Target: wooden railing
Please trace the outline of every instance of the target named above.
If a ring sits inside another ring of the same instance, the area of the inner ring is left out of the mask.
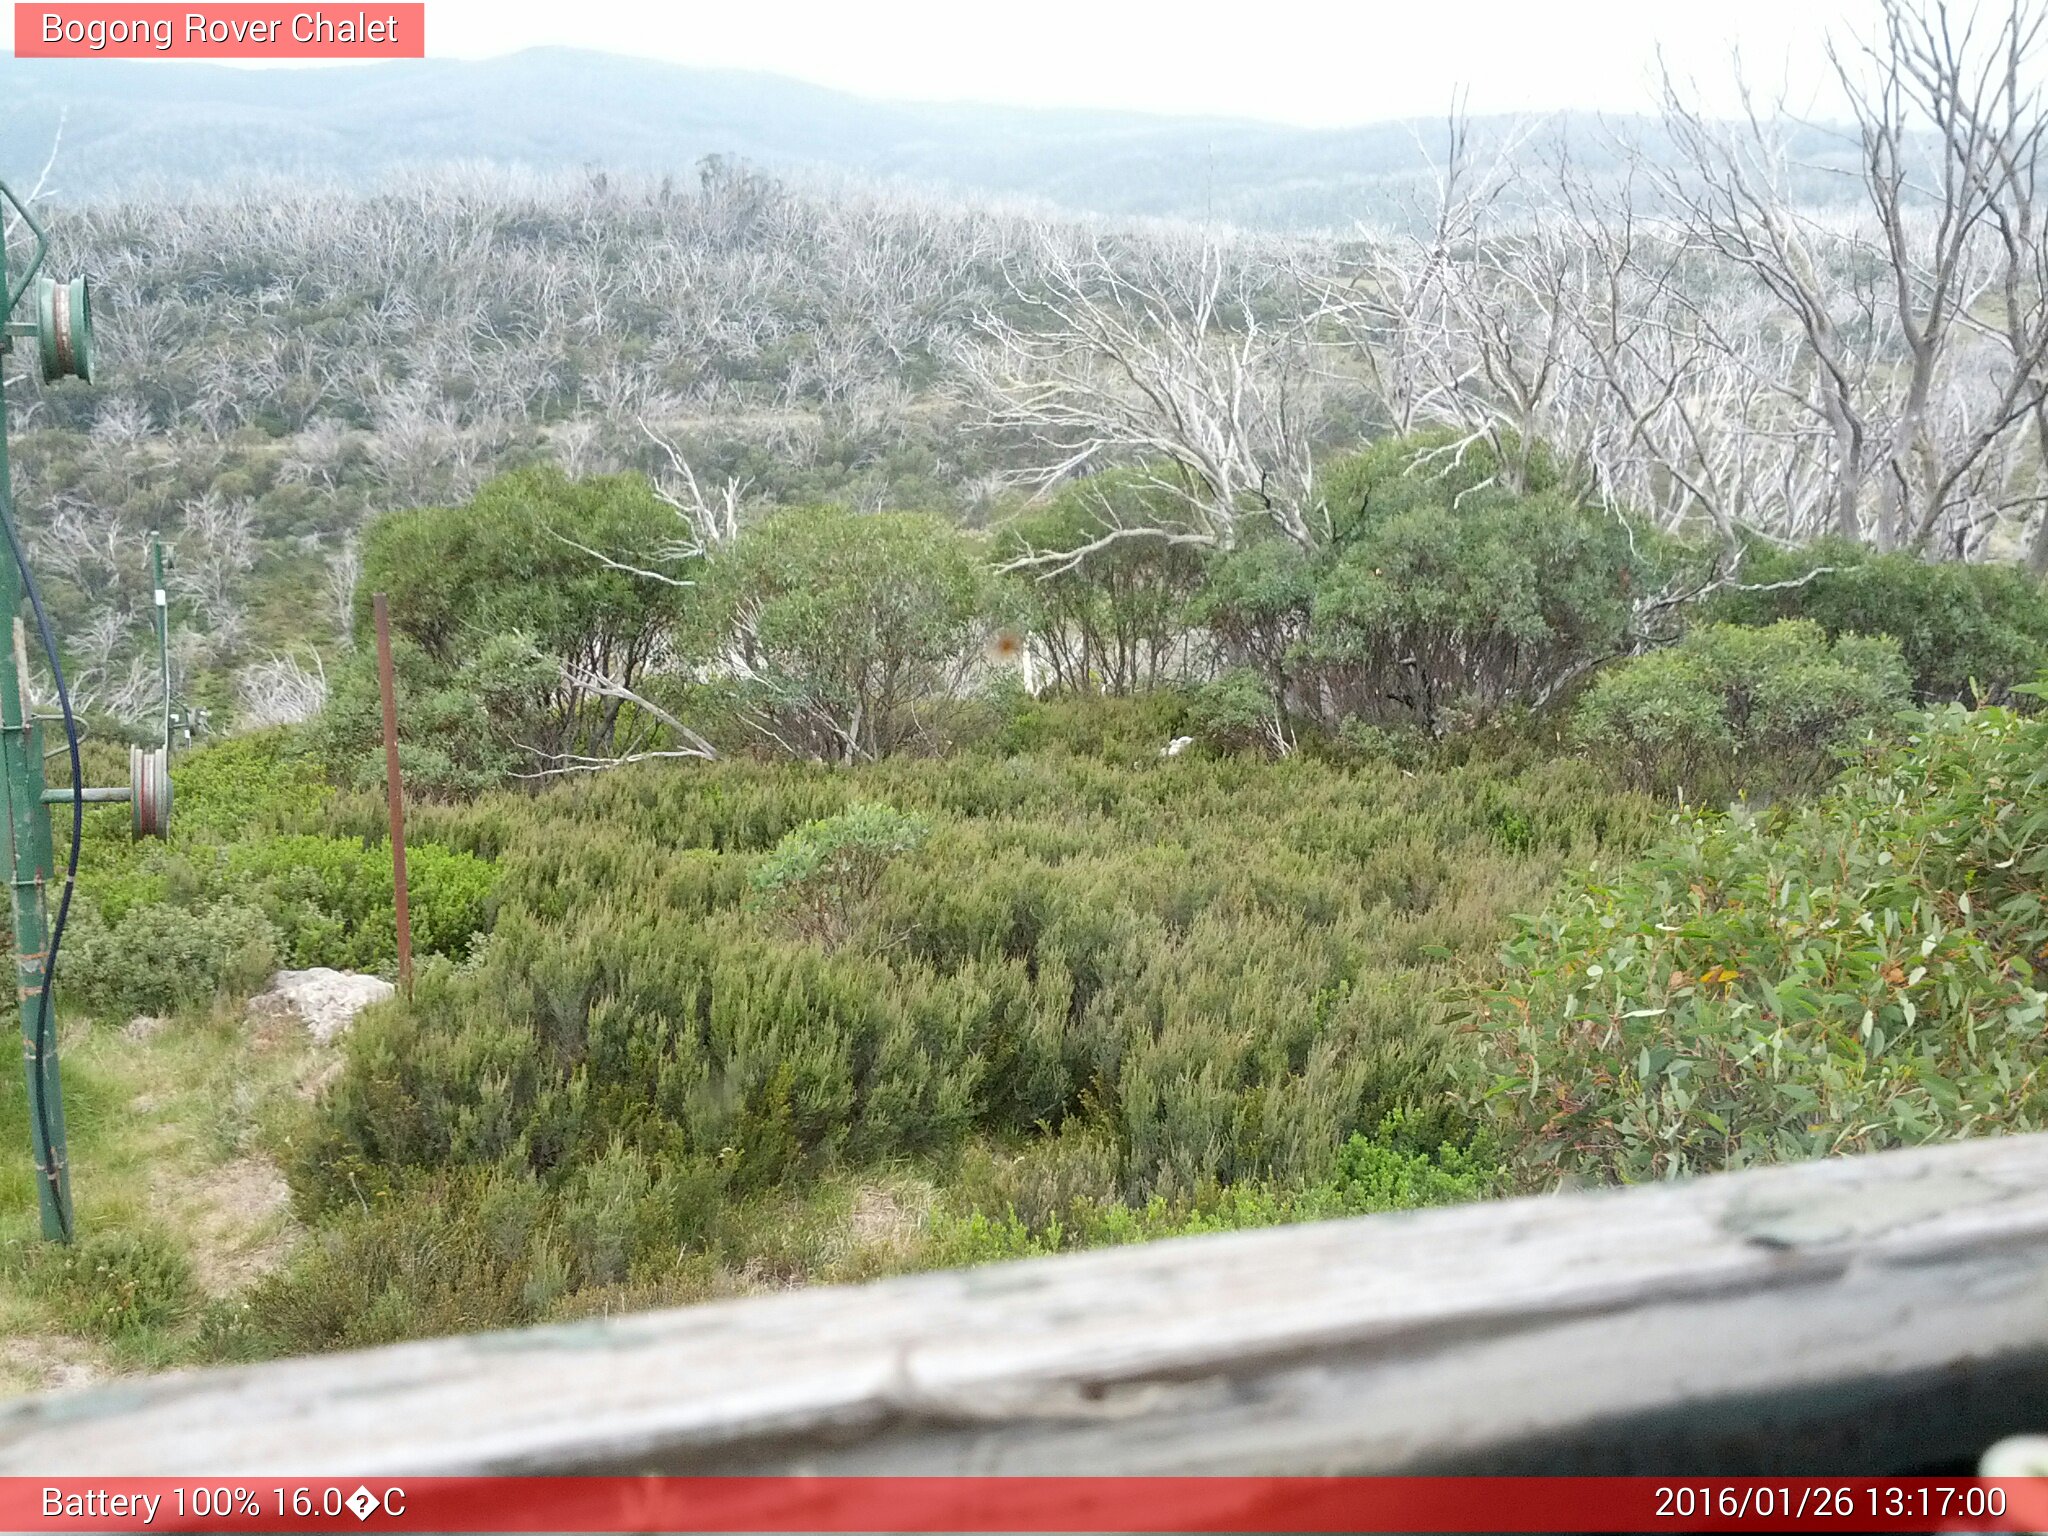
[[[2026,1136],[1641,1187],[1204,1237],[524,1331],[107,1384],[0,1406],[0,1473],[346,1474],[588,1471],[1042,1473],[1501,1471],[1876,1472],[1967,1468],[2000,1435],[2048,1426],[2048,1136]]]

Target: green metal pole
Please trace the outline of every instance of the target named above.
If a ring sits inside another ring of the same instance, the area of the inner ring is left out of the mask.
[[[168,614],[162,539],[158,529],[152,536],[153,615],[159,654],[162,713],[161,743],[167,758],[171,742],[171,719],[172,709],[170,665],[168,651]]]
[[[68,1241],[73,1227],[55,1019],[42,1020],[39,1014],[49,941],[45,891],[54,869],[49,816],[45,804],[41,734],[28,702],[21,578],[12,558],[0,552],[0,686],[0,786],[5,789],[5,823],[20,1017],[42,1233],[47,1240]],[[0,515],[12,520],[11,468],[6,453],[7,424],[4,394],[0,394]],[[0,249],[0,293],[5,291],[5,252]]]
[[[49,817],[41,798],[43,792],[41,732],[32,719],[24,723],[21,691],[22,625],[18,615],[13,618],[13,642],[0,653],[0,767],[4,767],[14,936],[24,1058],[43,1237],[67,1242],[73,1229],[66,1138],[55,1019],[40,1020],[48,943],[45,890],[54,868]],[[11,612],[19,603],[18,578],[8,561],[0,583],[0,612]]]

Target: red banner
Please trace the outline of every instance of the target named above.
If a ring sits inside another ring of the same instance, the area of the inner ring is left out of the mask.
[[[299,6],[265,3],[222,3],[197,5],[61,3],[15,5],[14,50],[18,57],[224,58],[424,58],[425,36],[424,3],[374,3],[366,6]]]
[[[2048,1478],[1637,1478],[886,1477],[266,1478],[237,1479],[0,1478],[0,1529],[15,1531],[403,1532],[1264,1532],[1979,1531],[2048,1529]]]

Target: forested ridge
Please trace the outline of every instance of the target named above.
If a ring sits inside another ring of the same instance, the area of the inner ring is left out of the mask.
[[[874,100],[784,76],[556,46],[474,61],[448,58],[358,64],[339,74],[305,75],[193,63],[166,72],[151,61],[0,59],[8,111],[0,120],[0,154],[11,167],[38,165],[60,132],[64,148],[52,179],[67,201],[214,194],[266,195],[292,183],[361,192],[396,174],[490,163],[550,175],[589,171],[658,178],[714,153],[745,159],[788,179],[889,184],[982,200],[1010,200],[1079,217],[1205,219],[1262,231],[1343,229],[1362,216],[1399,216],[1445,144],[1443,121],[1382,121],[1318,130],[1235,118]],[[1840,169],[1854,159],[1827,123],[1801,132],[1801,198],[1828,203],[1841,197]],[[1515,132],[1514,119],[1496,116],[1480,125],[1487,134]],[[1590,141],[1584,150],[1593,168],[1606,169],[1612,158]],[[1592,114],[1570,114],[1580,128],[1596,128]]]
[[[2048,674],[2048,244],[2038,203],[2043,114],[2021,67],[2039,20],[2026,6],[1964,59],[1928,16],[1891,4],[1869,52],[1842,65],[1860,195],[1822,208],[1800,198],[1796,134],[1704,119],[1672,88],[1655,155],[1617,139],[1591,175],[1568,146],[1450,128],[1414,216],[1333,238],[1103,223],[792,182],[720,157],[677,179],[433,174],[380,189],[87,206],[52,222],[103,304],[95,385],[16,397],[15,483],[102,769],[157,704],[145,535],[170,538],[178,698],[203,710],[165,843],[132,844],[96,809],[61,970],[83,1237],[68,1251],[34,1243],[27,1167],[1,1167],[0,1313],[39,1345],[0,1359],[13,1379],[338,1347],[1159,1236],[1705,1171],[2040,1125],[2048,807],[2040,684]],[[243,1005],[280,966],[391,972],[396,959],[369,604],[391,601],[418,981],[330,1043]]]

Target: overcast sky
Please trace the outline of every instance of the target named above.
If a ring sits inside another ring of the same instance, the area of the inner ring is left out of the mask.
[[[1436,114],[1463,85],[1475,113],[1575,108],[1626,111],[1647,107],[1656,50],[1697,77],[1710,102],[1724,102],[1731,49],[1739,44],[1746,70],[1757,82],[1790,86],[1796,108],[1810,106],[1826,75],[1821,43],[1829,30],[1867,26],[1876,6],[1865,0],[1277,0],[1207,5],[1198,0],[1040,0],[1024,5],[976,5],[960,0],[745,0],[717,5],[640,0],[428,0],[428,49],[434,56],[484,57],[538,45],[572,45],[704,65],[769,70],[877,97],[1230,115],[1325,126]]]

